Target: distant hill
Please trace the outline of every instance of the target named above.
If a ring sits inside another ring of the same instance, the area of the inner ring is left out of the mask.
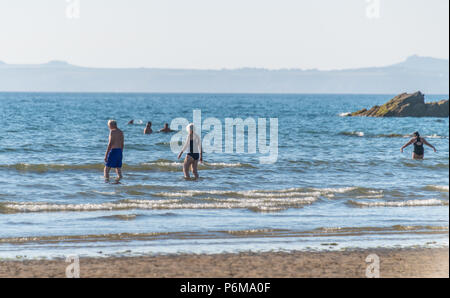
[[[63,61],[52,61],[46,64],[30,65],[22,65],[8,64],[0,62],[0,91],[41,92],[175,92],[208,93],[375,93],[394,94],[419,90],[429,94],[449,94],[449,61],[435,58],[412,56],[403,62],[385,67],[377,67],[354,69],[324,71],[314,70],[288,69],[273,70],[248,68],[228,70],[155,69],[151,68],[90,68],[75,66]]]

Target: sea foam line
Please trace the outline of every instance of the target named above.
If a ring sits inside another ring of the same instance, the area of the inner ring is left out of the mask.
[[[340,193],[340,194],[358,190],[358,187],[344,187],[340,188],[292,188],[276,190],[247,190],[243,191],[223,190],[188,190],[173,192],[162,192],[153,194],[154,196],[163,197],[185,197],[208,196],[212,195],[233,197],[256,198],[265,198],[310,196],[317,197],[321,195],[336,194]],[[383,191],[369,190],[365,192],[373,194],[381,194]]]
[[[408,207],[431,206],[448,206],[448,202],[442,200],[434,199],[427,199],[423,200],[417,200],[397,201],[393,201],[371,202],[366,202],[350,200],[348,202],[349,204],[360,207]]]
[[[141,209],[247,209],[255,211],[269,211],[280,210],[292,207],[295,208],[314,203],[318,197],[297,197],[265,198],[230,199],[226,198],[222,199],[214,198],[204,198],[194,201],[190,201],[179,199],[153,200],[126,200],[97,204],[59,204],[20,202],[14,202],[0,203],[0,212],[5,213],[28,212],[48,212],[71,211],[107,211],[118,210]]]

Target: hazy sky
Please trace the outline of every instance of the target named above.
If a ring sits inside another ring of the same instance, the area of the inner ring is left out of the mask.
[[[42,63],[52,60],[64,60],[76,65],[102,67],[155,67],[207,69],[249,67],[282,68],[310,68],[329,69],[387,65],[401,61],[414,54],[448,59],[449,45],[449,0],[203,0],[0,0],[0,60],[9,63]],[[69,18],[77,15],[76,9],[67,11],[68,6],[74,1],[80,4],[79,18]],[[380,3],[379,18],[372,18],[377,15],[376,1]]]

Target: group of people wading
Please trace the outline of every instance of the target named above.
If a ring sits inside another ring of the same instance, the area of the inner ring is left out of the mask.
[[[124,143],[124,133],[119,129],[115,120],[108,120],[108,126],[110,130],[108,146],[105,155],[105,164],[104,173],[105,181],[109,182],[110,177],[109,175],[111,168],[114,168],[117,174],[117,178],[114,180],[118,183],[122,178],[122,166]],[[203,161],[201,139],[194,131],[194,126],[191,122],[186,128],[188,135],[178,156],[178,160],[182,157],[183,153],[188,151],[184,160],[183,171],[185,179],[190,179],[190,172],[191,170],[196,180],[199,176],[198,171],[198,163]],[[415,132],[412,139],[401,147],[401,153],[407,147],[412,144],[415,146],[412,154],[412,159],[421,160],[424,158],[424,145],[431,147],[436,153],[436,148],[420,136],[419,132]],[[152,133],[151,126],[151,122],[148,122],[144,132],[146,134]],[[172,132],[167,123],[159,132]]]
[[[118,175],[114,182],[119,183],[123,176],[121,171],[122,165],[124,145],[124,135],[123,131],[119,129],[115,120],[108,120],[108,126],[110,131],[108,144],[104,159],[105,163],[104,174],[105,182],[109,182],[110,176],[110,171],[113,167]],[[186,128],[188,134],[181,150],[178,155],[178,159],[182,158],[183,153],[187,152],[184,162],[183,169],[185,179],[190,179],[190,171],[192,171],[195,179],[199,179],[198,168],[198,163],[203,161],[201,139],[194,131],[194,124],[189,124]],[[151,133],[151,122],[149,122],[144,131],[145,135]],[[160,132],[172,132],[167,123],[166,123],[164,127]]]

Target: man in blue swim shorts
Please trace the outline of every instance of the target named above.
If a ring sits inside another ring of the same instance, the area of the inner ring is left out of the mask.
[[[109,140],[107,149],[105,155],[105,167],[104,172],[105,182],[109,182],[109,173],[112,167],[114,168],[117,174],[116,182],[119,182],[122,177],[122,171],[121,171],[123,155],[124,143],[124,135],[122,131],[117,127],[117,122],[114,120],[108,120],[108,126],[110,130]]]

